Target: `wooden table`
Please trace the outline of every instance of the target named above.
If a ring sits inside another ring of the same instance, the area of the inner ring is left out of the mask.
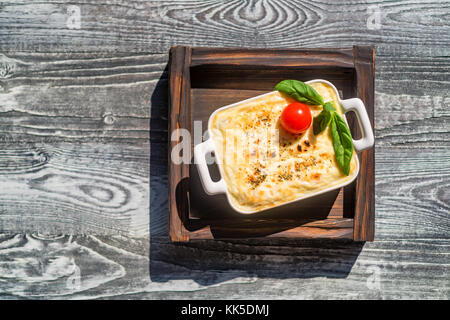
[[[450,25],[447,18],[450,13],[449,1],[401,2],[382,1],[362,4],[285,1],[104,1],[86,0],[73,7],[73,2],[2,0],[0,6],[0,225],[0,299],[29,298],[196,299],[254,299],[431,298],[448,299],[450,295],[450,95]],[[167,65],[169,48],[174,45],[237,47],[346,47],[355,44],[376,45],[376,241],[372,243],[321,241],[201,241],[174,245],[168,240],[167,173]]]

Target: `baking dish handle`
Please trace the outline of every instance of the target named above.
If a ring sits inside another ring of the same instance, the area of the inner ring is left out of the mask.
[[[212,195],[222,193],[226,193],[226,186],[225,182],[222,177],[218,182],[214,182],[211,178],[206,161],[206,155],[210,152],[214,151],[214,145],[212,139],[208,139],[208,140],[195,146],[194,149],[194,161],[198,169],[200,179],[204,189],[207,194]]]
[[[358,140],[352,140],[356,151],[359,152],[373,147],[374,143],[374,136],[371,124],[364,104],[361,99],[357,98],[351,98],[353,99],[342,100],[341,103],[345,113],[349,111],[354,111],[357,117],[360,129],[362,133],[362,138]]]

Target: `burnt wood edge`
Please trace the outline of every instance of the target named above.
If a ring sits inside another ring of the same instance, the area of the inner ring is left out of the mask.
[[[169,61],[169,113],[170,117],[168,135],[169,146],[168,151],[168,159],[169,163],[168,170],[168,183],[169,229],[169,234],[171,241],[177,242],[181,242],[189,241],[189,235],[184,226],[184,222],[187,218],[185,205],[188,199],[184,199],[179,206],[176,197],[176,188],[180,183],[182,189],[186,188],[186,184],[181,183],[182,179],[189,176],[189,164],[184,164],[176,165],[171,160],[171,153],[174,143],[171,138],[174,129],[181,128],[191,129],[191,118],[189,92],[190,86],[189,71],[191,55],[191,48],[182,46],[178,46],[170,48]],[[187,194],[186,190],[182,190],[180,194]]]
[[[333,67],[354,68],[353,48],[328,48],[306,49],[254,49],[232,48],[217,48],[195,47],[192,50],[192,61],[191,66],[196,67],[203,65],[248,65],[271,66],[299,66],[306,67],[311,66],[324,68]]]
[[[364,151],[360,154],[361,169],[356,184],[355,209],[353,239],[355,241],[373,241],[375,232],[375,183],[374,179],[375,161],[375,146],[371,149]],[[356,94],[365,104],[371,122],[372,130],[374,127],[374,78],[375,50],[373,46],[354,46],[354,60],[356,76]]]
[[[254,239],[327,239],[342,239],[353,240],[353,219],[348,219],[338,218],[336,219],[314,220],[306,221],[300,226],[287,226],[278,230],[273,230],[273,224],[266,227],[263,224],[260,228],[255,226],[251,227],[247,224],[226,224],[208,225],[190,232],[190,240],[225,239],[253,238]]]

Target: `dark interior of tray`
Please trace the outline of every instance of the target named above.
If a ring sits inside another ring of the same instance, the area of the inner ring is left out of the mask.
[[[329,68],[274,67],[219,65],[201,65],[190,67],[192,121],[202,121],[202,132],[207,131],[207,122],[212,112],[220,107],[267,92],[272,91],[274,86],[283,79],[295,79],[305,81],[316,79],[325,79],[333,83],[337,87],[342,99],[355,97],[355,76],[354,69],[341,67]],[[195,228],[195,221],[202,221],[210,225],[224,221],[245,223],[250,230],[255,222],[273,224],[269,229],[258,227],[260,233],[272,233],[281,231],[301,225],[306,222],[331,218],[353,218],[354,212],[354,194],[355,182],[347,187],[305,200],[251,215],[243,215],[236,212],[230,207],[225,195],[208,196],[203,189],[195,165],[191,164],[190,169],[188,210],[191,223],[189,228]],[[354,115],[350,113],[347,117],[354,138],[358,138],[360,134],[356,124]],[[219,179],[217,167],[211,165],[210,170],[214,178]],[[273,223],[278,226],[274,230]]]

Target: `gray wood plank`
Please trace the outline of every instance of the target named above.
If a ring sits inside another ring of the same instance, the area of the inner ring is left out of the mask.
[[[2,89],[0,93],[0,140],[51,141],[83,141],[87,138],[97,141],[120,141],[132,143],[148,139],[151,128],[150,138],[155,141],[167,141],[167,54],[146,54],[136,55],[87,53],[83,54],[32,53],[20,52],[8,55],[0,54],[0,82]],[[450,60],[441,58],[427,58],[418,63],[418,59],[390,58],[376,60],[382,70],[377,71],[376,90],[376,113],[375,126],[378,145],[390,145],[432,147],[448,143],[450,135],[448,127],[450,99],[447,88],[449,82]],[[426,77],[420,76],[427,69]]]
[[[81,144],[65,143],[42,144],[38,143],[13,143],[2,147],[0,153],[0,230],[26,230],[32,232],[43,232],[87,234],[120,234],[149,235],[149,156],[150,148],[148,142],[137,146],[128,146],[124,144],[106,144],[85,142]],[[162,206],[163,198],[154,197],[153,206]]]
[[[356,299],[433,299],[448,299],[450,295],[450,280],[448,276],[450,266],[449,239],[378,241],[364,245],[348,242],[310,241],[293,241],[283,244],[272,240],[262,246],[252,241],[219,241],[215,242],[199,241],[185,245],[171,244],[166,237],[139,238],[86,236],[47,236],[40,234],[1,234],[0,239],[0,257],[4,257],[0,266],[0,297],[8,298],[85,299],[99,298],[106,299],[169,299],[173,298],[206,299],[238,299],[244,297],[250,299]]]
[[[167,109],[165,95],[167,95],[167,79],[164,69],[167,62],[167,55],[126,56],[114,55],[103,56],[96,54],[83,55],[69,54],[22,54],[18,53],[13,56],[0,55],[1,69],[4,75],[0,78],[2,91],[0,91],[1,131],[5,134],[29,141],[37,137],[39,141],[49,136],[53,141],[58,140],[91,139],[104,141],[121,140],[128,142],[135,140],[148,140],[150,124],[150,105],[154,105],[152,126],[153,136],[158,138],[158,130],[163,130],[163,135],[167,137]],[[165,113],[157,114],[158,109]]]
[[[211,1],[126,1],[110,1],[106,3],[90,0],[77,4],[80,11],[80,25],[72,23],[74,15],[68,11],[69,1],[41,1],[37,3],[29,0],[19,2],[10,0],[2,2],[0,14],[0,51],[57,52],[165,52],[174,44],[200,46],[251,47],[321,47],[346,46],[354,44],[376,44],[379,54],[394,56],[448,56],[448,38],[450,31],[447,16],[450,10],[449,1],[439,0],[422,2],[406,1],[394,2],[386,0],[368,3],[332,1],[328,2],[306,1]],[[373,5],[379,13],[379,27],[374,25]]]
[[[450,155],[449,148],[412,149],[377,147],[375,159],[376,185],[376,235],[377,239],[394,238],[449,238],[450,232],[450,195],[449,191],[450,177]]]

